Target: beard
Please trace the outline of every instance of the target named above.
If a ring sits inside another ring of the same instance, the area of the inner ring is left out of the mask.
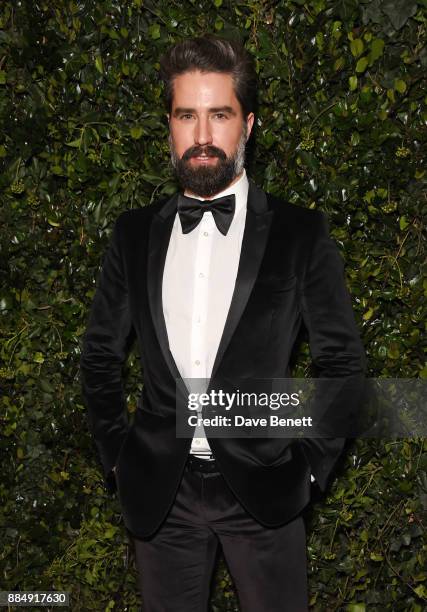
[[[209,145],[202,146],[198,145],[191,147],[179,158],[174,147],[171,136],[169,133],[169,141],[171,156],[171,162],[178,180],[182,188],[188,190],[201,197],[210,197],[223,190],[243,171],[245,160],[245,150],[247,139],[247,128],[245,123],[235,154],[229,157],[226,156],[225,152],[217,147]],[[214,166],[193,166],[189,160],[193,157],[201,156],[199,155],[215,156],[219,159]]]

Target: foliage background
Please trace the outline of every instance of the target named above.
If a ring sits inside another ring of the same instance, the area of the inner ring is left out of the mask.
[[[71,591],[73,610],[137,610],[136,574],[117,502],[105,493],[81,398],[78,369],[81,342],[99,268],[115,218],[126,208],[143,206],[176,190],[169,165],[166,124],[158,75],[158,56],[175,40],[209,31],[242,38],[256,57],[261,89],[256,138],[251,154],[250,173],[263,188],[299,205],[327,211],[332,231],[346,262],[347,280],[369,360],[370,377],[427,377],[421,342],[423,327],[422,214],[425,209],[425,140],[426,0],[304,1],[150,0],[4,0],[0,5],[1,360],[0,588],[4,590],[64,589]],[[314,610],[399,610],[422,612],[427,600],[424,530],[427,504],[426,443],[423,439],[358,441],[351,446],[327,497],[307,512],[311,603]],[[224,562],[220,562],[212,601],[214,611],[237,611],[237,601]],[[130,414],[141,384],[136,352],[131,353],[127,367]],[[303,376],[309,364],[307,346],[303,344],[294,374]]]

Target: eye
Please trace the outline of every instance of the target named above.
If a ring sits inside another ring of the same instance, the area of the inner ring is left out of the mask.
[[[180,119],[187,119],[192,118],[192,114],[188,113],[182,115],[181,114]]]
[[[223,113],[216,113],[215,116],[216,118],[221,119],[227,119],[227,115],[226,115]]]

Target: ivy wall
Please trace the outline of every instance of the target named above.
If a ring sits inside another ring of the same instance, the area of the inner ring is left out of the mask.
[[[73,610],[137,610],[136,572],[117,500],[106,493],[80,393],[79,366],[81,343],[101,261],[115,219],[125,209],[143,206],[177,190],[170,167],[158,58],[170,44],[185,37],[208,32],[240,37],[255,56],[260,79],[260,108],[247,172],[266,190],[300,206],[327,211],[332,233],[346,263],[347,280],[368,357],[370,377],[426,378],[422,341],[424,300],[422,215],[426,208],[425,142],[426,0],[337,0],[252,0],[244,2],[221,0],[3,0],[0,4],[0,271],[1,394],[0,403],[0,590],[70,590]],[[415,439],[353,441],[326,498],[317,501],[307,513],[310,597],[313,610],[360,612],[367,610],[423,611],[427,600],[424,528],[427,508],[426,441]],[[235,594],[223,560],[217,572],[212,602],[215,611],[238,611]],[[132,415],[142,382],[135,348],[127,364],[128,409]],[[296,361],[294,375],[306,376],[309,365],[308,346],[303,343]]]

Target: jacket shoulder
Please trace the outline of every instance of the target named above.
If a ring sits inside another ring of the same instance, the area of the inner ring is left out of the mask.
[[[167,197],[138,208],[128,209],[120,213],[115,222],[115,225],[118,231],[122,231],[126,232],[136,228],[142,228],[140,227],[151,223],[153,216],[158,213],[171,198]]]
[[[269,209],[274,212],[275,218],[280,225],[284,224],[289,229],[298,233],[302,232],[312,234],[324,231],[328,232],[328,220],[325,212],[315,209],[310,209],[290,203],[287,201],[271,194],[266,193]]]

